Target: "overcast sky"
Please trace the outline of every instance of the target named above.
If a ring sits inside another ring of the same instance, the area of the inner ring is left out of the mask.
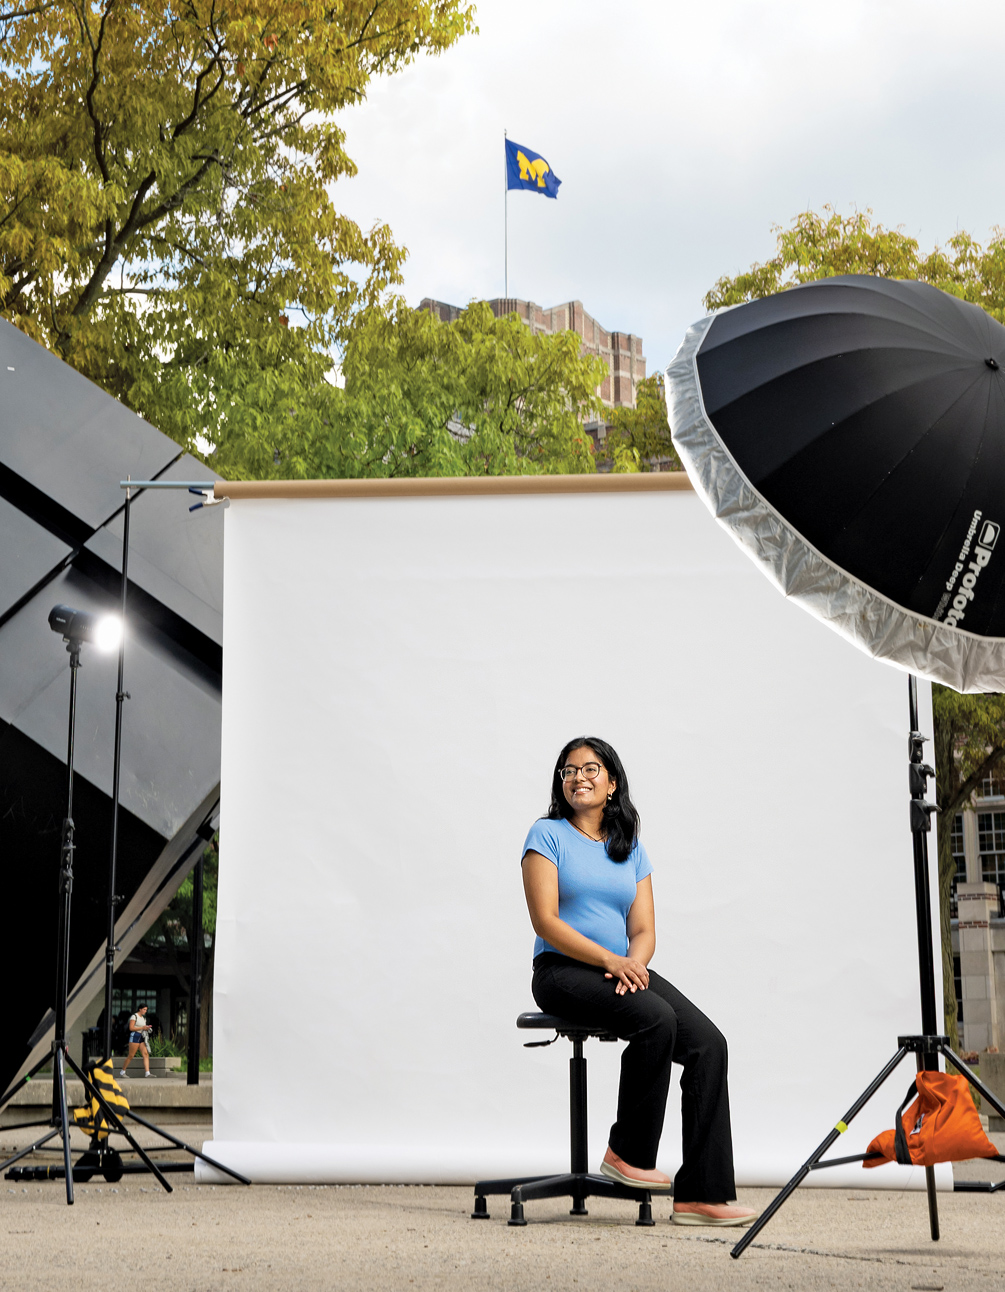
[[[476,9],[480,31],[438,58],[423,58],[405,73],[373,84],[366,104],[341,118],[360,175],[336,185],[336,203],[364,226],[385,220],[409,251],[403,294],[412,306],[427,295],[456,304],[503,295],[503,133],[544,155],[563,184],[556,201],[519,191],[509,196],[510,294],[548,306],[577,298],[605,327],[641,334],[650,372],[667,365],[688,324],[702,315],[701,297],[721,274],[738,272],[774,253],[773,224],[787,224],[802,210],[871,208],[878,220],[916,236],[926,249],[963,227],[983,241],[1005,214],[1001,81],[1005,39],[1001,5],[969,0],[950,5],[922,0],[848,0],[827,7],[804,0],[703,0],[699,5],[662,0],[481,0]]]

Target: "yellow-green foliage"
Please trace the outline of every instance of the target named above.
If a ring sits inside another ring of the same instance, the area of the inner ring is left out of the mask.
[[[614,470],[638,470],[645,471],[663,468],[669,459],[670,470],[683,470],[683,466],[672,443],[662,374],[655,373],[638,383],[635,408],[622,407],[613,409],[610,414],[611,427],[608,432],[605,449]]]
[[[995,227],[986,248],[963,230],[950,237],[946,247],[922,254],[917,239],[873,223],[871,210],[842,216],[826,205],[820,214],[810,211],[800,214],[786,230],[777,225],[777,254],[770,260],[734,277],[722,276],[704,298],[706,308],[710,310],[770,295],[798,284],[841,274],[867,274],[883,277],[920,280],[980,306],[1000,321],[1005,322],[1005,231]]]
[[[601,406],[595,390],[606,372],[602,361],[582,354],[576,333],[534,334],[515,314],[496,319],[486,302],[472,303],[454,323],[444,324],[427,311],[413,310],[397,299],[386,309],[370,309],[358,315],[351,328],[343,362],[344,391],[322,381],[287,406],[287,416],[245,431],[232,458],[229,438],[223,437],[216,457],[227,477],[346,478],[369,476],[434,476],[572,473],[594,470],[592,447],[579,419],[599,415]]]
[[[183,443],[229,435],[282,416],[289,399],[319,382],[355,311],[370,307],[399,276],[403,254],[384,225],[365,232],[337,211],[330,195],[335,180],[356,173],[332,114],[362,99],[372,76],[400,69],[421,51],[440,52],[472,27],[472,9],[461,0],[50,0],[17,4],[0,2],[0,313]]]

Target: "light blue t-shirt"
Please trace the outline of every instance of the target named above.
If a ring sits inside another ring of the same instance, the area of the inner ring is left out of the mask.
[[[638,883],[653,871],[645,848],[638,840],[624,863],[615,862],[607,855],[605,843],[589,840],[564,819],[545,819],[535,822],[528,833],[521,858],[531,849],[551,860],[558,869],[560,918],[580,933],[616,954],[624,956],[628,950],[627,916],[636,896]],[[534,948],[534,957],[542,952],[558,950],[538,936]]]

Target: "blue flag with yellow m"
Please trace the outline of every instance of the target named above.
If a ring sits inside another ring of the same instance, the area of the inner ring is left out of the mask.
[[[554,173],[546,160],[534,151],[506,138],[507,189],[527,189],[551,198],[556,198],[561,181]]]

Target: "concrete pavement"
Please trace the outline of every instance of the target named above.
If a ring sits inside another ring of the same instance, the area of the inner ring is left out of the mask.
[[[1005,1287],[1005,1192],[993,1195],[940,1194],[943,1240],[930,1242],[924,1194],[820,1189],[798,1191],[738,1263],[727,1254],[739,1231],[698,1231],[669,1224],[670,1200],[655,1201],[656,1228],[636,1229],[632,1204],[591,1200],[589,1218],[572,1219],[563,1201],[528,1204],[528,1227],[509,1229],[503,1200],[490,1200],[491,1221],[470,1222],[471,1189],[403,1186],[251,1187],[197,1186],[190,1175],[175,1175],[175,1193],[166,1196],[149,1177],[126,1177],[115,1187],[101,1181],[77,1185],[75,1207],[67,1208],[62,1183],[16,1184],[0,1179],[0,1285],[32,1292],[64,1279],[83,1290],[166,1286],[177,1292],[213,1292],[217,1289],[399,1289],[420,1292],[430,1289],[579,1292],[589,1289],[686,1289],[693,1292],[759,1288],[996,1291]],[[769,1190],[743,1190],[740,1200],[761,1207],[773,1196]],[[177,1128],[180,1136],[198,1144],[206,1128]],[[988,1178],[994,1167],[966,1171]],[[17,1138],[4,1131],[3,1147]]]

